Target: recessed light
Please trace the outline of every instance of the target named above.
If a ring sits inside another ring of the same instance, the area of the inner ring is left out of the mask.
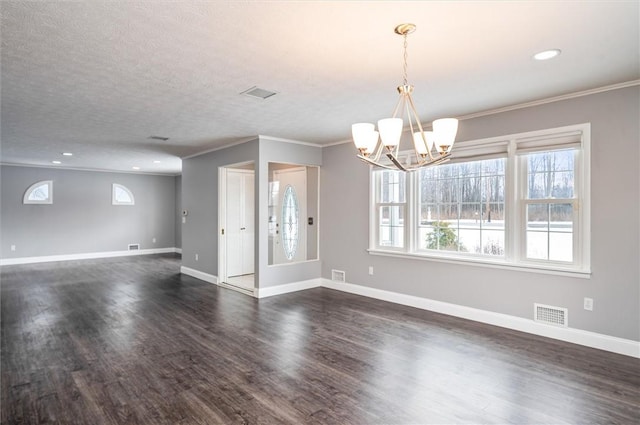
[[[539,60],[546,60],[551,59],[557,56],[561,53],[561,50],[557,49],[550,49],[552,50],[548,50],[537,53],[533,56],[534,59]]]
[[[52,163],[57,165],[61,164],[61,161],[54,160],[50,162],[52,162]]]
[[[140,170],[140,167],[136,166],[133,166],[132,169],[136,170]]]
[[[73,156],[73,153],[67,152],[62,153],[63,156]]]
[[[154,160],[153,163],[155,164],[159,164],[162,162],[159,160]]]

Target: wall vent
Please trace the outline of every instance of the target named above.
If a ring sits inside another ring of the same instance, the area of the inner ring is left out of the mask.
[[[345,272],[343,271],[332,269],[331,274],[331,280],[336,282],[345,283]]]
[[[534,306],[534,320],[541,323],[549,324],[557,326],[568,327],[568,309],[558,307],[535,303]]]
[[[138,250],[140,249],[140,245],[138,244],[129,244],[128,246],[128,250],[130,251],[134,250]]]

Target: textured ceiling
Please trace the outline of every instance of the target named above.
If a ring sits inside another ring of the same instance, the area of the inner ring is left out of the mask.
[[[415,101],[424,122],[443,116],[458,116],[637,79],[640,75],[639,2],[551,2],[377,2],[222,2],[26,2],[1,1],[1,162],[50,166],[53,159],[62,161],[61,167],[131,171],[137,165],[142,172],[179,173],[183,157],[260,134],[324,145],[349,139],[352,122],[374,121],[391,113],[402,74],[402,39],[392,32],[397,23],[414,22],[418,30],[409,37],[409,81],[415,85]],[[255,85],[278,93],[264,101],[239,94]],[[532,61],[531,54],[550,48],[561,48],[562,56],[547,62]],[[170,137],[168,141],[150,140],[149,136]],[[74,157],[62,157],[61,152],[74,152]]]

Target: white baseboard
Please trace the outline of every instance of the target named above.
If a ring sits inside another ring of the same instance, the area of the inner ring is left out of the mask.
[[[181,266],[180,271],[181,273],[204,281],[210,283],[218,285],[218,277],[198,270],[183,266]]]
[[[258,288],[256,298],[264,298],[277,295],[309,289],[318,287],[322,286],[322,278],[317,278],[308,280],[291,283],[280,285],[263,288]]]
[[[175,248],[175,253],[182,254],[182,249],[180,248]]]
[[[640,342],[572,328],[558,327],[543,324],[527,319],[429,299],[408,295],[352,284],[336,282],[322,278],[322,286],[328,288],[413,307],[506,328],[594,348],[625,355],[640,358]]]
[[[71,254],[44,256],[28,257],[10,258],[0,259],[0,266],[38,263],[49,262],[65,261],[93,259],[130,256],[145,255],[167,253],[175,253],[177,248],[171,247],[169,248],[146,249],[127,251],[121,251],[99,252],[89,253]]]

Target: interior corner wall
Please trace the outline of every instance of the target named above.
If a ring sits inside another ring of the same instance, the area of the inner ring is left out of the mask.
[[[129,244],[140,243],[140,249],[174,248],[175,244],[175,177],[166,176],[84,171],[2,165],[0,169],[1,178],[0,231],[0,258],[7,259],[59,255],[67,255],[121,251],[126,251]],[[32,184],[43,180],[53,180],[53,204],[23,204],[23,195]],[[112,183],[122,184],[132,191],[136,203],[132,206],[112,206]],[[15,245],[15,251],[11,251],[11,245]]]
[[[214,276],[218,276],[218,201],[219,167],[251,161],[255,163],[257,175],[258,159],[258,138],[247,142],[182,160],[182,208],[188,211],[185,223],[181,223],[182,231],[182,266]],[[256,189],[256,200],[258,191]],[[256,229],[258,224],[256,220]]]
[[[540,303],[569,308],[569,327],[640,342],[640,159],[639,144],[640,87],[634,86],[461,121],[457,140],[471,140],[591,122],[591,279],[586,279],[415,259],[368,255],[369,167],[358,160],[352,144],[342,144],[323,149],[323,166],[321,170],[321,238],[322,277],[330,278],[332,269],[345,270],[347,282],[365,286],[528,319],[533,319],[533,303]],[[582,309],[584,296],[594,299],[593,312]],[[368,275],[368,266],[374,266],[375,275]]]

